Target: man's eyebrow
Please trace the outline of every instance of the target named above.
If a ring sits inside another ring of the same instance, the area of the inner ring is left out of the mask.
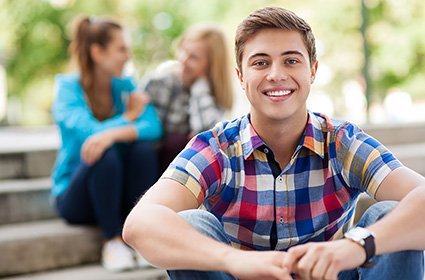
[[[290,51],[288,51],[281,53],[281,56],[290,55],[298,55],[304,57],[304,54],[302,52],[294,50]]]
[[[302,52],[295,50],[289,50],[291,51],[286,51],[282,53],[281,52],[281,56],[290,55],[297,55],[303,57],[304,57],[304,54]],[[248,62],[249,61],[258,57],[270,57],[270,55],[266,53],[256,53],[252,55],[248,58]]]
[[[271,56],[265,53],[256,53],[252,55],[248,58],[248,62],[249,61],[258,57],[269,57]]]

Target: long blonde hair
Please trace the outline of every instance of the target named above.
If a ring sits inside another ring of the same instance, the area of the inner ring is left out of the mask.
[[[230,77],[230,73],[227,48],[225,36],[222,30],[218,26],[211,24],[204,23],[202,24],[197,24],[192,26],[187,29],[180,40],[179,47],[181,46],[184,41],[201,40],[205,42],[208,51],[209,71],[208,78],[212,88],[212,91],[217,103],[222,107],[228,110],[231,110],[233,103],[233,96],[232,83]]]

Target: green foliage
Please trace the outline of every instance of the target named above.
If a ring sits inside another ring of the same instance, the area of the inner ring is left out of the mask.
[[[0,0],[0,18],[2,18],[2,30],[0,30],[0,63],[7,68],[8,95],[31,101],[30,110],[37,106],[46,114],[39,123],[49,122],[48,113],[51,101],[53,77],[56,73],[68,71],[67,67],[69,59],[67,52],[71,37],[70,24],[75,16],[82,13],[89,15],[113,15],[121,19],[123,24],[130,31],[132,40],[133,61],[139,77],[147,71],[151,71],[159,63],[174,56],[177,39],[190,24],[202,21],[214,21],[224,27],[229,40],[229,53],[233,54],[233,38],[237,24],[253,10],[267,6],[282,6],[294,11],[311,24],[318,43],[319,57],[319,72],[321,64],[331,69],[332,78],[319,88],[332,96],[337,104],[342,97],[341,92],[345,82],[359,79],[364,62],[363,39],[359,29],[362,23],[361,0],[294,1],[274,0],[232,0],[87,0]],[[417,99],[425,96],[422,86],[425,76],[425,37],[423,33],[425,6],[421,0],[388,1],[378,0],[364,0],[368,9],[367,15],[369,24],[366,33],[369,42],[370,70],[373,100],[382,100],[390,88],[396,87],[409,93]]]
[[[425,65],[424,61],[425,51],[425,40],[423,35],[423,27],[425,23],[423,16],[425,9],[423,1],[417,0],[407,0],[405,1],[373,1],[369,7],[369,27],[367,31],[367,35],[370,43],[371,61],[371,73],[375,99],[383,99],[390,88],[397,88],[400,90],[408,92],[413,98],[420,98],[425,96],[423,88],[418,81],[425,81]]]

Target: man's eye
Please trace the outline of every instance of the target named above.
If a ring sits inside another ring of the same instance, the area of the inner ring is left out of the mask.
[[[291,64],[296,64],[298,61],[294,59],[290,59],[286,61],[288,62],[286,63]]]
[[[254,65],[259,66],[265,66],[266,64],[266,62],[262,61],[258,61],[260,62],[255,62]]]

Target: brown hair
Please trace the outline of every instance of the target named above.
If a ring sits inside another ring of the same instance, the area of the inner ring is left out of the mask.
[[[242,74],[242,58],[245,45],[251,36],[264,29],[282,29],[300,32],[309,55],[310,65],[312,67],[316,61],[316,54],[315,39],[310,26],[308,23],[291,11],[278,7],[265,7],[265,8],[257,10],[251,14],[240,23],[237,29],[235,39],[235,53],[237,65]]]
[[[202,40],[207,45],[209,66],[208,73],[208,79],[211,85],[213,94],[217,103],[224,108],[230,110],[233,104],[233,96],[232,85],[230,76],[230,72],[226,42],[224,33],[217,25],[202,23],[204,24],[197,24],[192,26],[186,30],[181,39],[179,46],[185,41],[190,40]]]
[[[108,19],[98,19],[97,17],[93,16],[89,18],[85,16],[81,16],[77,18],[77,23],[73,38],[69,47],[69,53],[72,59],[77,65],[80,71],[80,82],[82,87],[90,100],[93,93],[94,79],[94,62],[90,54],[90,49],[93,44],[97,44],[103,48],[106,48],[108,44],[112,39],[112,30],[122,30],[122,27],[118,24]]]

